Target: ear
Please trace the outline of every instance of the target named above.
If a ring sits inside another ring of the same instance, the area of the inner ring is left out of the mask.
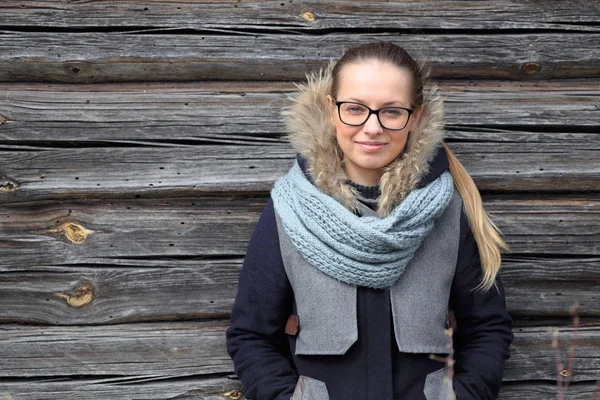
[[[336,122],[335,115],[335,102],[333,98],[329,95],[326,96],[327,102],[330,122],[334,127]]]

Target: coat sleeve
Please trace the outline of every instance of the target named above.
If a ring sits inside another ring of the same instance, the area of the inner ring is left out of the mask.
[[[503,375],[504,363],[510,356],[509,348],[513,339],[512,326],[513,321],[507,310],[503,285],[499,274],[496,279],[496,287],[492,286],[487,292],[472,291],[481,282],[482,274],[478,247],[463,211],[461,218],[461,241],[456,272],[451,290],[451,307],[454,311],[457,325],[454,335],[455,361],[453,386],[458,400],[491,400],[497,398]]]
[[[239,278],[238,289],[231,316],[231,324],[226,333],[227,350],[233,361],[236,374],[240,377],[246,398],[254,400],[289,400],[294,390],[298,377],[292,365],[288,341],[284,332],[288,316],[292,313],[293,299],[293,292],[283,266],[272,199],[269,199],[260,217],[249,244]]]

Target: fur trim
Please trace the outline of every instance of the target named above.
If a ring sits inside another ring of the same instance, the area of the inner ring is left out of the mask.
[[[283,110],[287,131],[286,137],[301,156],[307,160],[308,171],[316,185],[320,190],[334,198],[348,209],[354,212],[357,208],[356,189],[347,184],[348,178],[343,167],[343,153],[337,143],[335,131],[329,120],[329,113],[326,95],[330,94],[332,79],[331,75],[335,62],[330,60],[328,66],[315,73],[307,73],[307,84],[295,84],[298,90],[295,96],[287,96],[293,104]],[[411,130],[404,153],[385,168],[380,183],[381,194],[378,213],[382,217],[386,217],[408,194],[428,172],[428,166],[443,138],[444,126],[444,110],[438,87],[434,86],[424,94],[424,108],[418,125]]]

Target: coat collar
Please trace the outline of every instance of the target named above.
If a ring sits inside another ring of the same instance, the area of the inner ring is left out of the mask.
[[[326,97],[330,93],[331,79],[331,72],[335,63],[331,60],[325,69],[307,75],[307,83],[298,85],[296,95],[288,98],[293,104],[282,111],[286,125],[288,138],[298,153],[297,159],[306,176],[322,191],[335,199],[354,213],[357,207],[357,190],[347,183],[348,178],[344,171],[342,159],[343,153],[337,144],[334,128],[330,125]],[[433,87],[424,95],[424,109],[418,125],[410,133],[405,151],[394,161],[386,167],[380,181],[381,195],[379,199],[378,215],[385,217],[415,188],[427,185],[448,169],[448,160],[441,144],[443,138],[444,116],[443,104],[437,87]]]

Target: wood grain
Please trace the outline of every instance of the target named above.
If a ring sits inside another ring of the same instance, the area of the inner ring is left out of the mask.
[[[472,30],[517,30],[599,31],[596,24],[599,10],[596,3],[573,0],[552,1],[541,3],[510,0],[501,0],[491,4],[486,1],[456,1],[432,0],[417,4],[404,1],[362,1],[358,4],[351,1],[319,2],[268,1],[262,0],[242,1],[226,1],[197,0],[175,1],[146,0],[142,2],[132,0],[81,2],[72,2],[67,0],[33,1],[4,0],[0,6],[3,25],[11,27],[21,27],[70,28],[74,26],[82,28],[177,29],[251,31],[278,31],[282,30],[315,32],[342,29],[360,29],[365,27],[366,20],[370,29],[402,30],[419,29]],[[315,17],[303,16],[305,12],[312,12]]]
[[[18,148],[0,151],[0,185],[4,190],[0,191],[0,204],[33,201],[70,199],[74,196],[90,198],[177,197],[231,193],[250,195],[257,192],[268,192],[278,178],[285,174],[294,162],[295,152],[288,144],[259,145],[215,145],[164,147],[115,147],[29,150]],[[467,142],[449,144],[450,149],[456,154],[475,181],[480,191],[513,192],[599,191],[600,154],[598,150],[575,144],[538,144],[534,143],[516,144]]]
[[[188,258],[172,259],[155,257],[142,260],[114,259],[112,263],[57,265],[40,265],[4,267],[0,273],[0,323],[13,323],[63,325],[82,325],[203,319],[219,317],[229,317],[237,288],[238,275],[243,259],[239,258],[207,260]],[[600,291],[600,259],[538,258],[520,258],[505,257],[501,273],[504,285],[508,310],[514,318],[525,318],[532,316],[551,318],[571,318],[570,309],[576,303],[579,317],[600,317],[599,295]],[[70,306],[62,294],[69,295],[87,283],[93,288],[92,300],[80,307]]]
[[[204,377],[200,376],[175,380],[158,377],[122,378],[117,377],[101,379],[62,379],[57,381],[36,379],[17,382],[11,381],[4,382],[0,380],[0,398],[4,400],[40,400],[81,400],[83,392],[86,399],[104,399],[108,400],[121,399],[137,399],[158,400],[171,399],[216,400],[245,400],[244,396],[239,399],[235,390],[240,390],[242,385],[239,379],[224,377]],[[7,395],[12,396],[6,399]]]
[[[222,400],[235,397],[237,393],[232,391],[241,389],[241,383],[238,379],[226,378],[204,378],[162,381],[150,378],[139,380],[124,379],[125,383],[119,383],[119,378],[65,380],[57,382],[47,381],[4,382],[0,381],[0,385],[3,389],[0,395],[11,395],[14,399],[25,400],[37,400],[41,398],[49,400],[81,400],[81,393],[85,393],[88,398],[112,400],[125,397],[152,399],[156,400],[169,398],[203,400]],[[504,382],[500,390],[498,400],[530,400],[549,399],[556,395],[557,390],[556,384],[541,382]],[[590,400],[596,387],[595,382],[578,382],[569,386],[566,392],[569,400]],[[245,400],[244,396],[236,400]]]
[[[0,99],[0,141],[31,144],[43,141],[66,145],[71,143],[83,145],[87,142],[124,145],[128,144],[163,145],[171,144],[190,145],[197,143],[238,144],[278,142],[285,129],[280,111],[292,103],[285,97],[295,95],[293,82],[253,82],[220,82],[72,85],[40,84],[0,84],[3,95]],[[600,137],[593,128],[600,124],[600,80],[572,80],[545,82],[476,81],[441,81],[440,88],[445,103],[447,135],[449,139],[547,143],[584,143],[594,149],[600,148]]]
[[[34,82],[79,83],[169,81],[226,80],[303,80],[307,71],[324,66],[329,59],[338,59],[347,47],[377,40],[385,40],[401,43],[416,59],[427,59],[433,67],[433,76],[437,78],[541,80],[567,78],[600,78],[600,53],[596,51],[600,33],[575,33],[566,35],[558,33],[537,33],[485,35],[450,34],[441,35],[382,33],[313,35],[277,34],[226,35],[135,33],[106,33],[102,32],[69,34],[46,32],[3,33],[0,48],[0,82]]]
[[[3,325],[3,334],[0,338],[0,358],[4,361],[0,366],[0,377],[27,377],[46,376],[51,368],[55,377],[76,375],[99,376],[129,377],[137,380],[163,378],[177,378],[192,377],[205,374],[230,374],[233,367],[225,348],[225,332],[227,321],[208,322],[182,322],[75,327],[48,327]],[[551,347],[552,335],[550,327],[515,329],[515,339],[511,348],[511,357],[507,362],[504,377],[505,382],[529,380],[540,380],[555,381],[557,372],[554,348]],[[573,382],[590,382],[600,375],[599,326],[579,327],[577,334],[577,345],[574,357]],[[574,332],[573,328],[563,327],[558,330],[559,356],[566,357]]]
[[[251,234],[267,199],[263,197],[221,197],[97,200],[75,200],[55,202],[19,203],[5,204],[0,208],[0,243],[4,244],[2,269],[24,266],[87,264],[111,263],[118,259],[135,261],[135,265],[144,266],[147,259],[164,258],[243,256]],[[488,196],[484,198],[484,205],[505,236],[514,255],[579,256],[600,256],[600,200],[597,194],[586,195],[517,197],[509,196]],[[59,228],[66,223],[76,223],[91,232],[82,244],[74,244]]]
[[[114,264],[99,265],[39,266],[30,272],[20,271],[15,267],[0,273],[0,323],[27,323],[72,325],[202,319],[229,316],[235,295],[242,259],[220,260],[179,259],[163,260],[157,259],[146,260],[144,264],[156,264],[141,268],[135,266],[136,262],[123,260]],[[93,297],[89,303],[79,308],[71,307],[59,294],[72,292],[81,286],[88,281],[93,287]],[[198,237],[198,242],[204,241]]]
[[[81,400],[84,392],[86,397],[100,400],[131,399],[161,400],[168,399],[219,400],[245,400],[244,396],[239,398],[236,391],[241,389],[241,383],[239,379],[226,377],[204,377],[200,376],[176,380],[159,377],[122,378],[118,377],[94,379],[85,378],[73,379],[64,378],[56,381],[35,379],[15,382],[11,381],[0,381],[0,398],[8,400],[37,400],[41,399],[50,400]]]

